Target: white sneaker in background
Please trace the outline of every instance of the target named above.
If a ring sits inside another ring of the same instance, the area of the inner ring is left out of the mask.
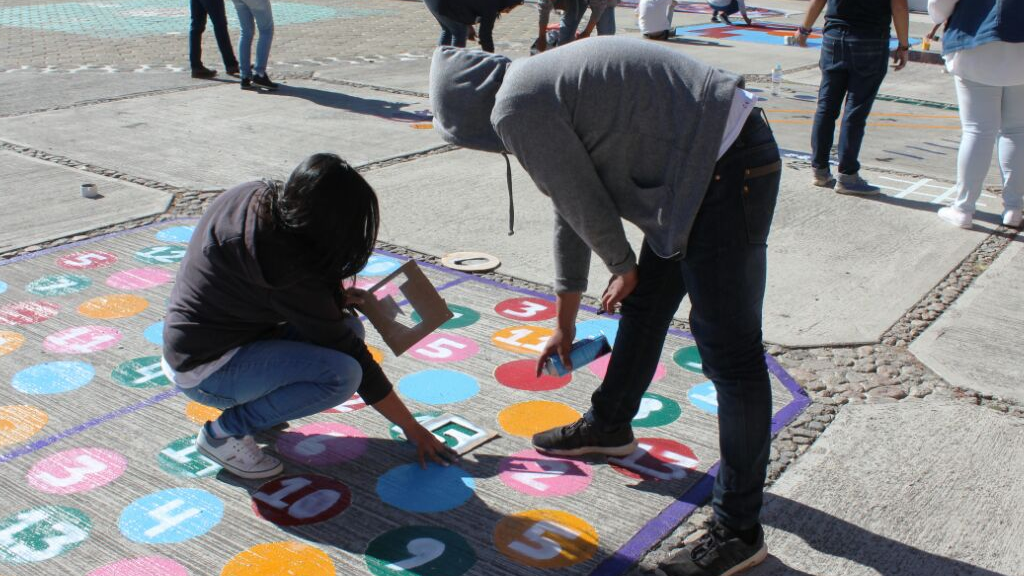
[[[197,437],[196,444],[197,449],[200,453],[221,466],[229,472],[243,478],[255,479],[268,478],[280,474],[283,470],[283,465],[279,460],[264,453],[259,446],[251,436],[245,436],[241,438],[230,437],[222,439],[214,438],[204,425]]]
[[[1024,216],[1021,209],[1012,209],[1004,211],[1002,221],[1003,225],[1014,228],[1021,228],[1022,222],[1024,220]]]
[[[964,212],[953,206],[941,208],[938,212],[938,216],[943,220],[953,225],[966,229],[972,228],[973,216]]]

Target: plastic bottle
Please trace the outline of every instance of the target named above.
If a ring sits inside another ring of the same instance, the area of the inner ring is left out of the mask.
[[[783,77],[783,71],[781,65],[777,63],[771,73],[771,94],[774,96],[779,96]]]

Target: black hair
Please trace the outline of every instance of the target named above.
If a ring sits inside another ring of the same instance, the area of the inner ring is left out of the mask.
[[[379,225],[379,204],[374,190],[358,172],[336,154],[318,153],[307,158],[295,168],[284,185],[270,183],[270,213],[275,229],[297,236],[308,248],[306,262],[312,271],[333,281],[352,277],[365,266],[375,246]]]

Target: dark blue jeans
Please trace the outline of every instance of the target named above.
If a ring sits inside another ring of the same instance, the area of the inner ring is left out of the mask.
[[[206,28],[207,16],[212,22],[215,35],[225,68],[235,68],[239,66],[232,45],[228,30],[224,0],[190,0],[191,20],[189,39],[189,53],[190,65],[193,70],[203,67],[201,38]]]
[[[836,26],[827,29],[823,37],[819,64],[822,75],[812,133],[812,165],[816,168],[828,168],[834,138],[835,122],[845,101],[839,144],[839,173],[854,174],[860,169],[858,158],[864,135],[866,121],[880,86],[886,74],[889,51],[889,33],[863,33],[846,27]]]
[[[438,45],[445,46],[466,47],[467,39],[467,25],[461,23],[449,17],[443,15],[439,13],[439,4],[438,0],[425,0],[424,3],[441,27],[441,32]]]
[[[660,258],[644,243],[638,265],[639,282],[633,293],[623,301],[618,333],[605,379],[593,394],[588,419],[607,431],[629,426],[654,375],[670,323],[684,295],[689,294],[691,302],[690,323],[701,356],[705,375],[714,382],[717,391],[721,465],[714,488],[713,507],[719,519],[732,529],[743,530],[758,524],[769,452],[772,403],[770,383],[762,343],[762,307],[766,278],[766,243],[777,198],[781,174],[780,154],[771,130],[759,109],[754,110],[738,140],[716,164],[714,175],[695,220],[685,258],[672,260]]]

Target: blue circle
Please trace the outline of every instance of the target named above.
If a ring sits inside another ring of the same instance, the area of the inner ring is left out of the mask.
[[[188,243],[190,240],[195,228],[194,226],[176,226],[161,230],[156,235],[157,239],[164,242],[181,243]]]
[[[596,337],[603,333],[608,340],[610,345],[614,346],[615,341],[619,324],[618,320],[604,319],[595,319],[582,322],[576,325],[576,340],[583,339],[590,337]]]
[[[449,370],[426,370],[407,375],[399,381],[399,389],[402,395],[422,403],[434,405],[460,402],[468,399],[479,393],[479,385],[475,378],[460,372]]]
[[[373,254],[370,257],[366,265],[358,274],[363,276],[376,277],[381,277],[389,275],[403,265],[403,262],[390,257]]]
[[[223,516],[224,505],[218,498],[206,491],[193,489],[169,489],[147,495],[138,499],[123,510],[118,523],[121,533],[131,541],[148,544],[179,543],[204,534],[218,524]]]
[[[162,336],[164,325],[162,320],[151,325],[145,329],[143,334],[146,340],[158,346],[162,347],[163,343]]]
[[[706,381],[691,387],[687,394],[688,400],[697,408],[709,414],[716,415],[718,414],[717,392],[712,381]]]
[[[0,282],[0,294],[5,293],[8,287],[8,286],[5,282],[1,281]]]
[[[384,502],[399,509],[411,512],[440,512],[453,509],[465,503],[474,493],[474,480],[462,469],[453,465],[445,467],[430,462],[426,469],[422,469],[417,462],[393,468],[379,478],[376,488],[377,493]]]
[[[34,365],[15,374],[12,380],[13,387],[21,392],[29,394],[54,394],[66,392],[79,388],[89,383],[95,377],[95,371],[92,365],[86,362],[70,361],[62,361]]]

